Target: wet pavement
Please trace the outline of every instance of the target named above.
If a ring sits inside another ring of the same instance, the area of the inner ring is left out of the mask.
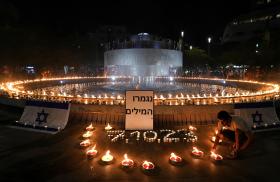
[[[212,161],[209,157],[209,153],[212,145],[210,139],[214,132],[213,126],[201,126],[196,133],[199,140],[195,143],[180,142],[176,143],[149,143],[143,142],[143,133],[142,131],[139,144],[134,139],[130,139],[127,145],[124,140],[112,144],[107,137],[103,126],[97,126],[91,138],[99,153],[97,157],[91,160],[86,157],[85,152],[78,144],[83,140],[82,136],[88,123],[72,123],[67,126],[65,130],[55,135],[28,131],[11,128],[4,124],[0,124],[0,181],[240,181],[276,181],[279,175],[280,149],[280,131],[273,131],[255,134],[255,140],[248,150],[242,154],[237,160],[224,160],[218,163]],[[125,153],[136,162],[135,167],[130,170],[124,170],[120,165]],[[180,166],[173,166],[168,161],[171,151],[184,158],[185,163]],[[153,173],[144,173],[141,169],[141,163],[145,160],[153,161],[157,168]],[[110,150],[115,159],[112,165],[102,165],[99,160],[107,150]],[[194,158],[191,154],[192,146],[196,146],[205,152],[205,156],[200,159]],[[227,152],[230,144],[222,144],[218,149],[218,153],[225,155]]]

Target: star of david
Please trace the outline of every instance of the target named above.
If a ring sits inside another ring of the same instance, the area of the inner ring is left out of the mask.
[[[40,123],[39,124],[43,123],[47,123],[47,118],[49,114],[47,112],[46,114],[43,108],[42,111],[37,113],[37,117],[35,121],[36,122]]]
[[[252,114],[253,123],[258,123],[259,126],[262,121],[263,123],[262,118],[262,114],[260,114],[257,110],[255,114]]]

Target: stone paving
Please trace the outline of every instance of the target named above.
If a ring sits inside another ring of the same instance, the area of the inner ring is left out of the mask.
[[[85,123],[74,123],[67,126],[65,130],[55,135],[28,131],[19,129],[9,128],[7,124],[0,124],[0,181],[133,181],[189,181],[275,181],[278,177],[280,157],[280,135],[279,131],[273,131],[255,134],[255,140],[248,150],[244,153],[236,160],[224,160],[219,163],[214,162],[208,157],[212,144],[209,140],[213,133],[213,126],[205,126],[199,127],[197,132],[198,140],[195,144],[183,142],[175,143],[148,143],[142,142],[138,143],[130,141],[126,145],[125,140],[115,143],[111,143],[107,137],[103,126],[96,126],[96,130],[91,138],[99,153],[97,157],[91,160],[87,159],[85,153],[85,149],[81,149],[79,144],[82,140],[82,135],[87,124]],[[157,167],[156,171],[148,175],[141,170],[141,164],[145,159],[154,162]],[[125,153],[136,162],[136,166],[130,170],[123,170],[120,165]],[[102,165],[99,161],[101,157],[108,149],[115,158],[113,165]],[[173,166],[168,161],[171,152],[174,152],[186,161],[182,166]],[[205,157],[201,159],[193,158],[191,154],[192,146],[196,146],[205,152]],[[218,148],[218,152],[224,156],[228,149],[229,144],[223,144]]]

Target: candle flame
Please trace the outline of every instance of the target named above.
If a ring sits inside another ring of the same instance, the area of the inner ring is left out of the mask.
[[[189,128],[189,130],[194,131],[198,130],[197,129],[196,127],[190,125]]]
[[[176,153],[171,153],[171,155],[170,153],[171,157],[178,157],[174,154]]]
[[[144,165],[149,165],[149,162],[148,161],[144,161],[143,164]]]
[[[105,155],[108,156],[106,155],[110,155],[110,150],[108,150]]]
[[[89,139],[87,139],[85,140],[80,143],[81,145],[90,144],[91,143]]]
[[[112,129],[112,128],[109,123],[108,123],[106,127],[104,128],[108,130]]]
[[[196,152],[198,152],[199,151],[197,147],[193,147],[193,151]]]
[[[221,155],[217,154],[213,151],[211,151],[211,153],[210,157],[214,159],[218,159],[216,158],[220,157],[220,159],[224,159],[223,158]]]
[[[96,143],[92,148],[91,150],[95,150],[96,146]]]
[[[126,160],[128,159],[127,154],[124,154],[125,161]]]

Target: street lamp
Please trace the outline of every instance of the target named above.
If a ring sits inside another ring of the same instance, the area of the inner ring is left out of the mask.
[[[208,42],[210,45],[212,38],[211,37],[208,37]]]
[[[193,46],[191,44],[189,48],[191,51],[193,48]]]
[[[211,37],[208,37],[207,41],[208,39],[208,56],[210,56],[210,46],[212,39]]]
[[[181,36],[183,39],[184,35],[184,31],[181,31]]]

